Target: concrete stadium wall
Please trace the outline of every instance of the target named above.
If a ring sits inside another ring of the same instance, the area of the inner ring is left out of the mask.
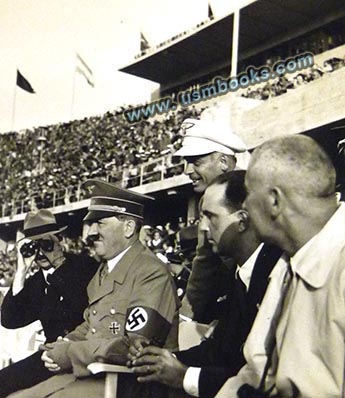
[[[339,120],[345,117],[344,100],[345,102],[345,68],[343,68],[328,74],[326,74],[321,78],[298,88],[289,91],[285,94],[265,101],[255,108],[248,111],[243,112],[242,119],[238,128],[239,133],[251,149],[266,140],[275,137],[287,134],[295,134]]]

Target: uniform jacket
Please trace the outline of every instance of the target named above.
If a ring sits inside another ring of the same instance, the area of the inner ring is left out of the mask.
[[[199,382],[199,396],[202,398],[212,398],[219,389],[230,376],[235,375],[245,362],[242,350],[242,347],[253,323],[259,306],[266,290],[269,275],[272,269],[281,255],[281,250],[272,246],[264,245],[259,253],[255,263],[244,307],[240,306],[233,294],[234,290],[234,276],[233,276],[225,304],[225,310],[215,330],[212,338],[201,343],[200,345],[187,350],[176,353],[177,358],[183,363],[188,366],[192,366],[201,367]]]
[[[40,270],[25,281],[24,287],[17,295],[13,296],[11,288],[5,297],[1,307],[1,322],[3,326],[9,329],[13,329],[25,326],[37,320],[41,322],[46,338],[48,342],[55,341],[58,336],[63,336],[72,330],[83,321],[83,312],[88,303],[86,288],[88,284],[98,268],[98,264],[92,259],[86,256],[65,253],[65,261],[49,278],[49,286],[45,280],[42,271]]]
[[[320,398],[336,398],[345,397],[344,383],[345,373],[345,231],[345,207],[343,203],[337,211],[320,232],[294,255],[291,259],[293,278],[276,332],[276,354],[273,358],[273,366],[266,381],[267,389],[274,383],[276,387],[272,394],[279,397]],[[245,350],[247,365],[242,369],[237,377],[230,378],[216,396],[229,398],[237,397],[237,388],[247,382],[257,388],[262,374],[264,351],[261,342],[265,337],[266,324],[269,317],[269,308],[271,303],[277,300],[271,286],[274,276],[281,279],[285,268],[281,266],[278,275],[272,275],[272,279],[256,320],[246,343]]]
[[[146,336],[155,344],[177,347],[177,311],[179,304],[171,276],[165,267],[152,252],[137,240],[100,285],[100,269],[88,285],[89,305],[84,314],[85,321],[66,337],[70,339],[70,343],[56,343],[55,347],[49,354],[62,368],[67,369],[66,373],[54,377],[28,390],[24,390],[20,397],[30,398],[30,394],[34,391],[35,397],[56,396],[60,392],[64,398],[75,398],[89,396],[94,398],[103,397],[104,389],[104,380],[93,377],[85,377],[91,375],[86,367],[92,362],[99,360],[107,362],[122,364],[126,361],[127,349],[125,335],[133,333]],[[139,391],[138,397],[150,396],[143,391]],[[136,385],[134,376],[130,381],[129,385]],[[146,385],[141,388],[147,390]]]

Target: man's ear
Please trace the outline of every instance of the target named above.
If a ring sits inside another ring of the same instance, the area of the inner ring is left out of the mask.
[[[249,223],[249,215],[247,211],[242,209],[238,211],[239,223],[239,232],[243,232],[247,230]]]
[[[127,219],[129,220],[125,220],[124,225],[124,235],[126,238],[130,238],[134,235],[136,226],[135,221],[131,219]]]
[[[234,156],[230,156],[223,154],[222,154],[219,159],[221,171],[224,173],[230,171],[231,171],[235,168],[236,164],[236,159]]]
[[[279,214],[280,214],[282,209],[283,199],[284,194],[283,193],[279,188],[275,187],[269,191],[268,201],[269,199],[270,212],[271,216],[273,219],[277,218]]]

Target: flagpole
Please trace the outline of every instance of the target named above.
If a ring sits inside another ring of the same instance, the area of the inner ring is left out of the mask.
[[[230,76],[234,78],[237,74],[238,54],[239,40],[239,36],[240,14],[240,9],[238,9],[234,11],[233,24],[233,33],[232,44],[231,65],[231,69]]]
[[[75,98],[75,94],[76,78],[76,68],[74,68],[73,86],[72,90],[72,94],[71,109],[71,120],[73,120],[74,106]]]
[[[16,101],[17,83],[17,74],[16,76],[16,82],[14,86],[14,92],[13,99],[12,112],[11,129],[11,131],[14,131],[15,120],[16,108]],[[18,71],[17,69],[17,73],[18,75]]]

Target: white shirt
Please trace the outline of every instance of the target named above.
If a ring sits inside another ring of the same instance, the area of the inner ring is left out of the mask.
[[[132,246],[130,246],[127,248],[119,254],[113,258],[107,261],[108,271],[109,274],[115,267],[122,258],[130,248]]]
[[[55,269],[55,268],[52,267],[48,269],[42,269],[42,271],[44,278],[46,282],[46,283],[50,284],[49,283],[47,280],[48,275],[52,275],[54,273]]]
[[[235,277],[237,278],[239,277],[246,287],[247,292],[248,291],[252,274],[257,257],[263,246],[262,242],[257,248],[242,266],[237,266]],[[195,397],[199,397],[199,380],[201,368],[197,367],[189,367],[186,372],[184,378],[183,383],[183,387],[186,393]]]

